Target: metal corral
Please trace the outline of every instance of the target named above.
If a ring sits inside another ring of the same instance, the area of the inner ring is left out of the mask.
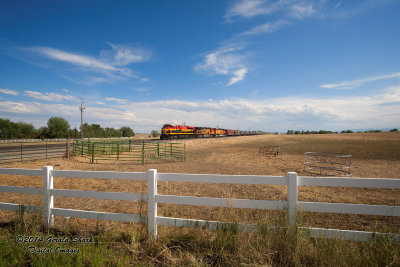
[[[304,171],[311,174],[318,175],[334,176],[337,175],[343,176],[347,176],[351,175],[351,165],[352,167],[351,158],[352,155],[348,154],[338,154],[315,152],[304,152]]]
[[[98,142],[94,141],[76,140],[73,144],[73,156],[80,156],[89,158],[91,163],[96,163],[102,160],[112,160],[131,161],[135,161],[144,165],[146,162],[153,161],[158,161],[166,159],[177,159],[185,161],[185,144],[181,143],[150,142],[134,143],[130,141],[109,142],[107,141]]]
[[[64,157],[68,156],[69,152],[69,141],[59,142],[48,142],[40,141],[38,142],[29,142],[11,143],[8,145],[2,145],[0,148],[0,163],[7,163],[11,162],[32,160],[49,158]]]

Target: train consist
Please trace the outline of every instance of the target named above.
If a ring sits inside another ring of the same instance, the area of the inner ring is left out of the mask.
[[[202,138],[219,137],[235,136],[252,135],[256,135],[263,134],[263,132],[257,131],[246,131],[226,129],[206,127],[198,127],[192,126],[176,125],[166,124],[162,127],[160,139],[170,139],[168,140],[175,139]]]

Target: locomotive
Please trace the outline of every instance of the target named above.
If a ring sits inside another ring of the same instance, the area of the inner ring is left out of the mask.
[[[203,127],[180,125],[164,124],[164,126],[162,127],[160,139],[176,139],[199,138],[222,137],[230,136],[251,135],[260,134],[263,132],[255,131],[245,131],[226,129],[207,127]]]

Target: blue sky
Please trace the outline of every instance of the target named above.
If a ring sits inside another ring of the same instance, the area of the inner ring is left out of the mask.
[[[163,1],[0,1],[0,110],[2,118],[33,123],[37,127],[44,126],[50,116],[65,117],[73,127],[79,127],[80,119],[79,104],[85,103],[84,121],[108,127],[130,126],[137,132],[148,132],[168,123],[266,131],[307,130],[379,129],[400,127],[400,1],[392,0],[339,1],[313,0]]]

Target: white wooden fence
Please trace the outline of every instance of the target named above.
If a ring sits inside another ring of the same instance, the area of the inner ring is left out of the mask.
[[[17,211],[21,209],[33,212],[42,211],[44,215],[45,227],[51,227],[54,222],[54,216],[62,216],[128,222],[147,223],[149,237],[157,237],[157,225],[184,227],[198,227],[216,230],[220,226],[226,224],[222,222],[157,216],[157,203],[163,203],[202,206],[241,208],[271,210],[288,210],[288,223],[295,226],[297,211],[337,213],[384,216],[400,216],[400,206],[307,202],[299,202],[297,195],[299,186],[323,186],[400,189],[400,179],[370,178],[342,178],[308,177],[299,176],[294,172],[290,172],[285,176],[226,175],[159,173],[154,169],[144,172],[75,171],[69,170],[53,170],[53,166],[47,166],[42,169],[22,169],[0,168],[0,174],[39,176],[43,176],[43,188],[0,186],[0,192],[43,195],[43,207],[6,203],[0,203],[0,209]],[[186,196],[162,195],[157,193],[157,181],[241,184],[276,185],[287,185],[287,201],[236,199]],[[55,177],[105,179],[140,180],[148,182],[148,194],[125,193],[115,192],[102,192],[75,190],[54,189],[52,184]],[[133,201],[144,201],[148,203],[148,216],[137,214],[126,214],[66,209],[54,207],[54,196]],[[383,237],[399,242],[400,234],[389,234],[360,231],[299,227],[310,232],[311,237],[326,238],[337,238],[358,241],[369,241],[377,237]],[[251,232],[257,229],[256,224],[237,223],[239,230]]]

